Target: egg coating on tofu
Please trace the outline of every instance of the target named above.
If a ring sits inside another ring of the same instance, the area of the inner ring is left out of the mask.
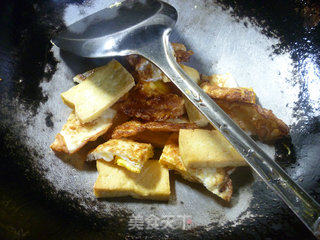
[[[75,110],[75,112],[81,123],[89,122],[97,118],[102,115],[104,111],[110,107],[133,87],[135,84],[133,77],[120,63],[115,60],[112,60],[106,65],[93,70],[84,76],[85,79],[78,84],[67,91],[61,94],[61,98],[66,105]]]
[[[95,141],[98,137],[102,135],[111,127],[113,119],[116,113],[116,111],[112,109],[109,109],[103,113],[100,117],[93,121],[88,123],[82,124],[76,116],[73,111],[69,116],[67,122],[63,127],[61,131],[57,135],[54,142],[50,146],[52,150],[59,152],[64,152],[68,154],[71,154],[77,151],[82,147],[89,141]]]
[[[125,139],[112,139],[100,145],[89,154],[88,157],[89,160],[95,160],[102,159],[108,162],[114,161],[114,163],[127,169],[138,174],[141,170],[144,164],[148,159],[153,157],[154,151],[153,153],[153,148],[151,144],[135,142],[136,141]]]
[[[188,169],[188,173],[192,176],[197,179],[197,181],[203,184],[209,191],[223,199],[229,202],[231,198],[233,191],[232,181],[230,177],[228,172],[229,168],[218,168],[211,167],[207,168],[192,168]]]
[[[207,93],[211,98],[216,99],[221,99],[225,101],[232,102],[237,102],[250,103],[254,104],[256,101],[256,96],[254,92],[251,88],[232,88],[220,87],[216,85],[212,85],[208,83],[205,83],[201,84],[201,87],[205,93]]]
[[[97,168],[99,175],[94,185],[94,193],[97,198],[105,198],[129,196],[140,199],[145,199],[167,201],[170,195],[169,171],[158,162],[160,161],[152,160],[147,161],[143,167],[140,173],[136,173],[129,171],[126,169],[100,159],[101,160],[97,160]]]
[[[178,139],[178,135],[179,134],[175,133],[170,136],[164,148],[161,156],[159,160],[161,164],[169,169],[174,170],[181,174],[184,179],[194,182],[198,182],[204,185],[207,189],[213,193],[226,201],[230,201],[233,191],[232,182],[229,176],[228,168],[216,168],[212,167],[208,168],[193,168],[187,169],[184,164],[179,153]]]

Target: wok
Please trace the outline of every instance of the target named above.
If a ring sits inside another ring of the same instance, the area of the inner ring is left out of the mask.
[[[125,199],[96,200],[91,191],[97,174],[94,164],[86,163],[78,155],[70,158],[58,158],[48,147],[66,119],[69,110],[61,103],[59,93],[72,86],[72,76],[109,61],[109,59],[90,60],[59,51],[49,43],[52,34],[60,28],[109,5],[115,1],[49,1],[7,1],[1,3],[0,70],[1,106],[0,110],[1,152],[1,195],[0,236],[5,239],[23,238],[38,239],[45,238],[80,239],[121,238],[138,239],[142,238],[159,239],[205,238],[236,239],[246,237],[250,239],[312,239],[311,234],[279,199],[247,168],[238,169],[232,176],[235,189],[233,199],[229,205],[212,196],[196,184],[190,184],[175,175],[171,179],[173,194],[169,203],[164,203]],[[319,42],[319,6],[310,1],[258,1],[253,4],[246,1],[167,1],[179,11],[179,18],[172,40],[184,43],[195,52],[189,64],[205,74],[231,72],[241,86],[253,87],[262,105],[270,109],[290,126],[290,138],[277,142],[275,148],[263,146],[290,175],[297,182],[319,201],[319,163],[320,158],[319,139]],[[132,227],[132,221],[139,213],[142,217],[155,216],[160,221],[170,217],[176,224],[182,216],[190,219],[187,227],[169,227],[163,228],[155,226],[140,229]]]

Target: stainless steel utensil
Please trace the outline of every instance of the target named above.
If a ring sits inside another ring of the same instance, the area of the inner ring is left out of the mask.
[[[133,1],[126,1],[115,7],[104,9],[73,24],[53,38],[52,41],[56,46],[80,56],[93,58],[117,56],[122,56],[132,54],[140,54],[158,66],[210,122],[214,126],[221,132],[246,160],[270,188],[274,190],[315,236],[319,237],[320,206],[298,185],[244,132],[233,122],[213,100],[204,93],[201,89],[180,67],[175,61],[169,41],[169,35],[177,19],[177,12],[173,7],[165,3],[154,0],[135,0]]]

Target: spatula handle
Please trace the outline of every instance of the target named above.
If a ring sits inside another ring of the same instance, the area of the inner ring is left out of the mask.
[[[145,48],[139,50],[139,53],[150,60],[162,70],[181,91],[208,120],[215,128],[219,130],[234,147],[244,158],[248,163],[270,188],[274,190],[316,237],[320,239],[319,225],[320,207],[317,202],[289,177],[283,169],[274,161],[224,112],[182,69],[175,61],[169,41],[169,36],[170,30],[165,30],[160,40],[155,40],[153,45],[146,46]]]

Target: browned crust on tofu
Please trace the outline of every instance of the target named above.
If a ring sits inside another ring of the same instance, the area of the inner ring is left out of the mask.
[[[143,131],[148,130],[155,132],[177,132],[181,129],[193,129],[197,128],[197,125],[193,123],[184,123],[162,122],[149,122],[143,123],[139,121],[129,121],[116,127],[112,134],[112,138],[128,138],[143,132]]]
[[[54,142],[50,145],[50,148],[54,151],[58,152],[62,152],[69,153],[69,152],[66,145],[64,138],[60,133],[58,133],[55,138]]]
[[[275,116],[272,111],[263,108],[255,104],[235,102],[230,102],[219,100],[215,100],[218,105],[241,127],[244,131],[249,131],[250,133],[259,137],[259,139],[265,142],[272,142],[289,134],[289,127],[280,119]]]
[[[245,88],[235,88],[221,87],[209,84],[210,83],[204,83],[200,86],[204,91],[206,93],[212,98],[215,99],[222,99],[226,101],[233,102],[240,102],[255,103],[255,94],[253,90]]]
[[[146,130],[137,134],[129,138],[136,141],[146,143],[150,143],[154,146],[160,148],[164,147],[165,144],[171,133],[169,132],[155,132],[148,130]]]
[[[79,145],[80,146],[72,151],[69,151],[66,144],[64,137],[59,133],[56,136],[54,141],[50,146],[51,149],[56,152],[63,152],[68,154],[72,154],[78,151],[85,145],[90,141],[94,141],[100,136],[106,133],[108,130],[112,125],[111,123],[109,126],[98,132],[96,134],[89,138],[83,140],[83,142]],[[70,132],[70,130],[74,131],[78,131],[76,130],[82,127],[80,125],[75,124],[71,126],[67,126],[67,129],[68,127]],[[95,124],[95,120],[91,122],[85,124],[86,126],[93,125]],[[63,128],[64,129],[66,128],[66,124]],[[71,122],[76,122],[75,120]],[[67,120],[70,121],[70,119]]]
[[[97,133],[93,136],[90,138],[88,138],[82,142],[82,144],[76,149],[72,151],[69,151],[66,144],[64,137],[59,133],[56,135],[55,140],[50,146],[51,149],[56,152],[63,152],[68,154],[72,154],[78,151],[85,145],[90,141],[94,141],[100,136],[107,132],[108,128],[106,128],[101,131]]]
[[[139,143],[129,139],[112,139],[100,145],[94,150],[91,152],[103,152],[103,150],[108,146],[110,153],[111,151],[114,155],[118,155],[116,153],[120,151],[124,151],[125,149],[125,152],[127,156],[131,156],[130,160],[135,162],[139,162],[136,160],[139,159],[144,158],[143,162],[146,162],[145,161],[153,156],[153,148],[151,144],[149,143]],[[131,148],[127,147],[124,149],[119,149],[119,142],[126,142],[131,144]],[[132,147],[134,144],[134,148]]]
[[[127,100],[121,106],[120,111],[121,111],[128,116],[137,118],[142,119],[148,121],[163,121],[168,119],[177,118],[181,116],[185,113],[184,102],[183,98],[175,94],[169,93],[171,94],[165,94],[154,96],[147,96],[142,91],[133,90],[129,95]]]
[[[126,97],[125,101],[122,102],[119,110],[130,117],[136,118],[147,121],[163,121],[180,117],[185,113],[184,100],[181,94],[173,84],[167,81],[167,78],[160,69],[149,61],[142,57],[137,55],[129,55],[127,59],[132,68],[131,72],[135,78],[137,84],[129,93]],[[185,50],[184,52],[182,45],[178,45],[178,51],[182,51],[186,54],[177,54],[182,58],[187,58],[183,55],[189,55]]]
[[[228,174],[225,176],[225,180],[224,182],[220,187],[219,191],[220,193],[219,197],[220,197],[225,200],[225,201],[230,202],[232,196],[233,190],[232,180],[231,179],[229,175]]]

